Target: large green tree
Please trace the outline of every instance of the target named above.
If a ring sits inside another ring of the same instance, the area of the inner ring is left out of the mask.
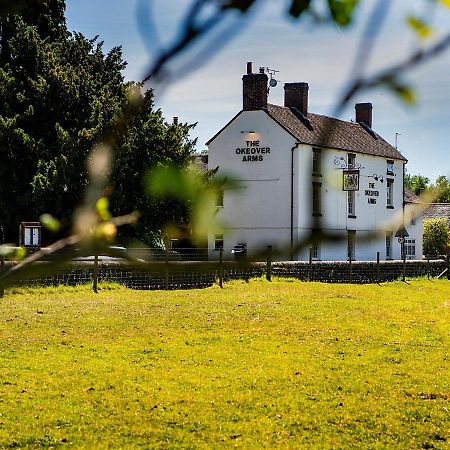
[[[32,0],[19,15],[10,14],[1,19],[0,40],[0,164],[0,226],[7,241],[15,241],[19,222],[26,220],[37,220],[42,212],[52,213],[66,225],[70,223],[73,210],[81,199],[87,183],[85,161],[91,148],[111,133],[127,106],[128,84],[124,82],[122,71],[125,67],[120,48],[114,48],[106,54],[97,38],[89,39],[78,33],[69,33],[64,18],[65,2],[61,0]],[[152,94],[147,93],[137,118],[126,126],[124,135],[115,138],[118,163],[114,167],[114,209],[118,215],[145,204],[144,193],[141,183],[144,168],[161,161],[169,160],[180,165],[186,163],[193,149],[188,144],[187,126],[172,127],[164,123],[161,112],[153,112]],[[146,224],[157,226],[159,220],[147,220]],[[141,170],[136,174],[136,161]]]
[[[166,166],[182,168],[190,162],[196,141],[189,139],[189,131],[195,126],[182,123],[165,123],[160,109],[154,110],[153,93],[150,89],[142,94],[140,85],[132,85],[132,90],[136,93],[130,98],[140,97],[141,101],[140,111],[127,124],[118,138],[111,177],[111,211],[115,215],[136,210],[140,212],[140,220],[136,226],[126,229],[126,237],[135,237],[150,245],[154,245],[154,232],[160,230],[167,224],[187,223],[188,219],[187,206],[177,198],[152,198],[147,195],[146,176],[151,170],[160,166]]]

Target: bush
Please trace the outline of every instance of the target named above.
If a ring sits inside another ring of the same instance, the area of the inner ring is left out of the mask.
[[[438,218],[434,219],[429,219],[424,221],[423,226],[423,253],[426,255],[442,255],[447,252],[450,242],[450,232],[447,220],[443,218]]]

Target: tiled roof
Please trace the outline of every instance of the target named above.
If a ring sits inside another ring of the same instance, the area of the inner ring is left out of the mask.
[[[431,203],[424,212],[424,219],[445,218],[446,218],[450,226],[450,203]]]
[[[416,194],[406,187],[404,189],[404,201],[407,203],[413,203],[418,204],[422,203],[420,200],[420,199]]]
[[[367,154],[406,161],[406,158],[394,147],[387,142],[380,136],[369,128],[358,123],[348,122],[333,118],[316,114],[310,113],[305,117],[296,109],[269,104],[265,112],[298,140],[300,142],[306,144],[332,148],[359,153]]]

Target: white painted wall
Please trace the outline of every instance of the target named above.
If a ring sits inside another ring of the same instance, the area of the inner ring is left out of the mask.
[[[240,182],[243,189],[224,193],[224,207],[219,209],[218,218],[223,224],[224,234],[224,254],[226,258],[232,257],[231,250],[237,243],[246,243],[249,251],[270,245],[284,247],[290,244],[291,190],[291,150],[296,144],[296,140],[263,111],[243,111],[209,145],[209,169],[219,166],[220,173]],[[312,181],[321,182],[322,208],[321,226],[324,231],[341,234],[342,240],[338,242],[321,242],[320,247],[320,260],[347,260],[347,230],[356,230],[355,256],[357,260],[375,260],[379,251],[381,260],[386,259],[386,231],[395,234],[403,219],[403,161],[395,160],[393,175],[387,175],[387,158],[356,153],[356,162],[360,167],[359,191],[355,192],[355,218],[349,218],[347,212],[347,192],[342,190],[343,170],[336,162],[345,163],[347,159],[347,151],[322,148],[322,176],[312,178],[312,146],[299,144],[294,151],[294,244],[309,234],[312,226]],[[259,141],[259,152],[250,150],[250,156],[261,156],[261,161],[243,161],[248,155],[236,150],[252,148],[247,141]],[[387,178],[393,179],[394,193],[394,209],[387,208]],[[392,240],[393,259],[401,258],[401,248],[394,236]],[[210,258],[217,259],[217,253],[214,249],[214,235],[209,237]],[[295,255],[296,259],[308,259],[310,250],[306,248]],[[421,233],[417,224],[412,232],[416,234],[421,258]],[[378,192],[378,196],[368,195],[367,190]],[[376,203],[369,203],[368,198],[376,199]],[[378,235],[373,237],[373,232],[378,230]],[[261,153],[263,147],[266,153]]]

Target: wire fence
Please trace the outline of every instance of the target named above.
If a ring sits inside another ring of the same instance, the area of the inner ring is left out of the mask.
[[[26,286],[40,286],[75,285],[91,283],[95,292],[99,283],[112,282],[121,284],[132,289],[151,290],[165,290],[203,288],[233,280],[246,280],[257,277],[264,277],[270,281],[275,277],[294,278],[305,282],[312,281],[331,283],[377,283],[421,277],[435,278],[450,277],[450,257],[436,259],[381,261],[378,254],[377,261],[315,261],[311,258],[307,261],[272,261],[270,247],[266,255],[266,261],[255,262],[249,261],[241,254],[234,260],[225,260],[223,250],[219,250],[217,260],[204,260],[205,255],[198,252],[186,253],[182,257],[177,253],[166,251],[153,252],[148,249],[140,249],[133,253],[138,265],[122,259],[102,255],[83,257],[69,263],[57,273],[46,274],[44,261],[34,263],[42,266],[41,274],[16,281],[13,285]],[[2,261],[0,270],[4,272],[15,265],[14,261]]]

